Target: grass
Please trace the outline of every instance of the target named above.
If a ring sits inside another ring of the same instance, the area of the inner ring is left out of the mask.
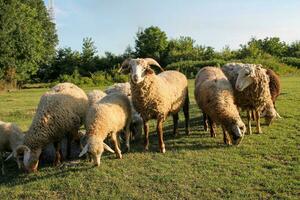
[[[175,138],[171,135],[172,129],[171,117],[164,123],[166,150],[166,154],[158,154],[158,146],[157,137],[154,133],[154,121],[151,125],[150,151],[146,153],[142,152],[143,147],[142,142],[132,144],[133,151],[125,155],[122,160],[115,159],[113,155],[106,153],[102,158],[102,163],[100,167],[96,168],[84,160],[75,165],[65,165],[60,167],[44,166],[40,167],[39,172],[34,174],[24,174],[18,171],[16,165],[12,160],[6,163],[7,174],[0,177],[0,199],[299,199],[300,193],[300,164],[299,160],[300,136],[300,77],[282,77],[282,94],[279,98],[276,105],[282,118],[269,127],[263,126],[264,133],[259,135],[255,134],[246,136],[239,147],[228,147],[223,144],[222,135],[218,134],[217,138],[210,138],[210,134],[203,131],[203,126],[199,126],[201,121],[200,114],[193,97],[193,80],[190,81],[191,113],[191,136],[184,136],[183,122],[180,126],[180,135]],[[25,131],[29,126],[35,111],[40,96],[44,93],[46,89],[32,89],[0,94],[0,120],[16,122]],[[183,117],[181,113],[180,118],[182,123]]]

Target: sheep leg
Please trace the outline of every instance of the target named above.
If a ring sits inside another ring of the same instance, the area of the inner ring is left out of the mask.
[[[208,131],[208,123],[207,114],[203,112],[203,121],[204,131]]]
[[[178,133],[178,121],[179,117],[177,112],[176,114],[173,114],[173,134],[175,137]]]
[[[208,123],[210,127],[210,131],[211,137],[216,137],[215,128],[215,124],[207,114]]]
[[[249,110],[247,110],[247,124],[248,122],[247,128],[247,132],[248,134],[252,134],[251,127],[251,111]]]
[[[55,157],[53,165],[54,163],[54,166],[58,166],[62,161],[62,154],[61,149],[60,142],[54,142],[53,145],[54,143],[55,153]]]
[[[183,109],[185,120],[185,131],[186,135],[189,135],[190,134],[189,125],[189,98],[188,93],[187,91],[186,98],[184,104]]]
[[[163,139],[163,119],[158,119],[157,124],[157,131],[159,138],[159,145],[160,151],[161,153],[165,153],[165,145]]]
[[[2,175],[5,175],[4,164],[3,158],[3,154],[1,153],[0,152],[1,166],[1,171]]]
[[[255,110],[251,110],[251,119],[254,121],[256,121],[256,111]]]
[[[144,120],[144,132],[145,136],[144,145],[144,150],[147,151],[149,150],[149,126],[148,122],[145,122]]]
[[[122,156],[120,148],[119,149],[120,142],[119,138],[116,133],[113,133],[112,136],[112,140],[114,144],[116,156],[117,158],[122,159]]]
[[[71,151],[72,137],[69,133],[67,136],[67,145],[66,143],[67,147],[67,151],[66,158],[69,159],[70,159],[71,155]]]
[[[223,137],[224,144],[231,145],[232,144],[231,140],[226,131],[224,127],[222,125]]]
[[[255,111],[255,115],[256,125],[256,129],[258,134],[261,134],[262,132],[260,125],[260,112],[259,111]]]

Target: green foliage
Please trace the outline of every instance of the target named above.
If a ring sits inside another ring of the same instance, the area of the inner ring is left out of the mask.
[[[209,66],[218,66],[218,67],[226,63],[222,60],[207,60],[205,61],[182,61],[174,63],[167,65],[166,69],[169,70],[177,70],[183,73],[189,78],[195,78],[195,77],[197,73],[202,67]]]
[[[0,0],[0,42],[0,67],[3,71],[7,81],[11,82],[17,79],[21,83],[30,79],[30,75],[35,75],[40,65],[46,64],[50,62],[54,55],[57,42],[57,36],[55,32],[54,24],[51,22],[46,9],[42,0],[9,0],[11,1]]]
[[[137,34],[136,33],[135,48],[137,57],[150,57],[155,59],[159,62],[160,62],[163,56],[163,54],[168,44],[166,33],[162,31],[159,27],[150,26],[144,30],[139,30]]]
[[[293,57],[283,57],[281,60],[282,62],[288,65],[298,67],[296,68],[300,68],[300,56],[299,58]]]

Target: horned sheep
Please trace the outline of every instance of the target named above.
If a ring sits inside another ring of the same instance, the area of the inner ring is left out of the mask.
[[[2,175],[4,175],[4,168],[3,157],[2,153],[5,152],[13,152],[7,157],[6,161],[7,160],[12,157],[18,158],[17,157],[16,152],[17,147],[23,143],[24,138],[24,134],[21,130],[16,124],[0,121],[0,155],[1,165]],[[21,167],[21,164],[17,158],[17,163],[19,168]]]
[[[165,71],[157,75],[150,66],[154,65],[158,67],[163,71],[160,65],[153,58],[139,58],[137,59],[127,59],[122,63],[120,72],[121,71],[125,72],[130,70],[131,72],[130,81],[133,105],[143,119],[145,136],[145,150],[148,150],[149,146],[149,130],[148,121],[151,119],[157,119],[157,132],[159,136],[159,144],[160,152],[165,153],[165,145],[163,139],[163,123],[169,114],[173,114],[173,124],[174,122],[173,131],[174,135],[176,135],[178,131],[178,113],[181,108],[183,108],[185,119],[185,130],[186,134],[189,134],[189,109],[188,86],[187,78],[181,73],[177,71]]]
[[[272,117],[275,117],[277,113],[272,102],[270,93],[269,84],[269,78],[262,66],[258,64],[229,63],[222,67],[222,70],[227,77],[230,81],[234,89],[235,102],[237,106],[247,111],[247,118],[248,122],[247,127],[247,131],[250,135],[252,133],[251,128],[251,111],[254,110],[256,114],[255,118],[256,124],[257,133],[262,133],[260,125],[260,113],[265,106],[267,105]]]
[[[70,83],[61,83],[52,88],[51,91],[45,93],[41,98],[31,125],[24,138],[24,145],[19,146],[17,149],[17,154],[23,154],[24,156],[23,161],[26,172],[32,172],[37,171],[39,161],[39,157],[43,148],[45,148],[48,144],[53,143],[56,150],[56,156],[54,164],[57,165],[61,161],[62,155],[59,144],[60,140],[65,137],[71,137],[78,134],[78,130],[84,121],[88,104],[88,100],[84,91],[75,85]]]
[[[244,134],[246,128],[239,114],[237,107],[234,103],[233,89],[230,83],[224,74],[221,69],[214,67],[205,67],[200,70],[196,76],[195,83],[195,88],[194,93],[195,99],[199,107],[204,113],[208,115],[211,120],[222,126],[225,144],[239,144]]]
[[[88,110],[86,120],[86,130],[87,142],[79,156],[89,153],[91,156],[96,166],[100,165],[101,156],[104,150],[105,149],[111,152],[115,152],[117,157],[122,159],[122,156],[120,148],[119,137],[118,135],[120,131],[125,130],[126,134],[126,144],[129,149],[129,136],[130,132],[129,128],[131,120],[131,108],[130,103],[128,97],[123,94],[117,93],[112,93],[104,97],[99,101],[92,105]],[[104,141],[110,135],[115,147],[115,151],[105,144]]]

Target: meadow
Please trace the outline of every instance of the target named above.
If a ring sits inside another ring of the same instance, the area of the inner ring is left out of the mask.
[[[94,167],[84,159],[73,165],[63,165],[58,167],[46,166],[41,166],[36,174],[25,174],[19,171],[14,161],[10,160],[6,164],[6,176],[0,176],[0,199],[151,199],[299,199],[300,193],[300,77],[296,76],[282,77],[282,94],[278,99],[276,106],[282,118],[274,122],[270,127],[262,126],[263,134],[246,135],[240,146],[224,146],[220,128],[216,138],[211,138],[209,133],[203,130],[201,114],[195,103],[193,95],[193,80],[189,80],[189,88],[191,103],[190,111],[191,117],[191,136],[185,136],[183,126],[183,114],[180,115],[180,134],[174,138],[172,134],[172,120],[170,116],[164,125],[164,136],[167,150],[165,154],[158,153],[158,143],[153,120],[151,124],[150,152],[143,152],[143,141],[132,143],[132,151],[123,155],[123,160],[115,159],[114,155],[107,153],[103,156],[100,167]],[[30,124],[40,97],[48,89],[28,89],[24,90],[0,93],[0,120],[16,122],[25,131]],[[88,91],[94,88],[83,88]]]

